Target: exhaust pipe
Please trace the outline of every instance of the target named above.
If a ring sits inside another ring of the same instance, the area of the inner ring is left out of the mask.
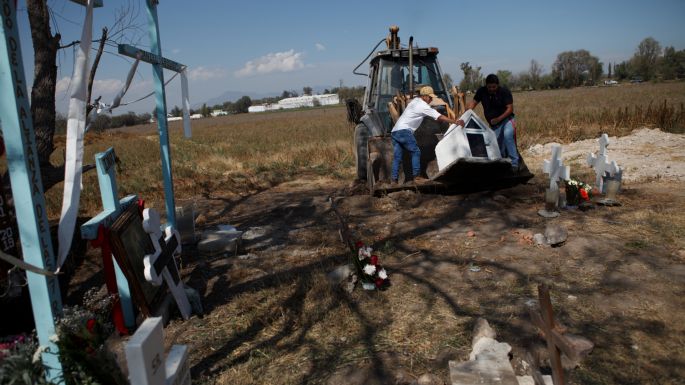
[[[413,36],[410,36],[409,41],[408,53],[409,57],[409,89],[410,97],[413,98],[414,96],[414,89],[413,68]]]

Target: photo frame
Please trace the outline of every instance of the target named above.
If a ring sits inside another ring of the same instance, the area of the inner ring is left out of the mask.
[[[166,284],[155,286],[146,280],[144,274],[144,255],[155,253],[149,234],[143,229],[142,220],[138,205],[131,205],[115,220],[110,229],[110,236],[113,255],[128,281],[132,297],[142,314],[146,317],[152,316],[152,310],[160,301],[166,290]]]

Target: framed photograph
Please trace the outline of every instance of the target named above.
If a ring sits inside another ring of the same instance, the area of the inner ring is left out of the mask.
[[[112,251],[115,259],[122,270],[128,281],[132,297],[142,314],[146,317],[151,316],[151,310],[160,300],[166,290],[166,286],[164,282],[159,286],[154,286],[144,278],[144,256],[155,252],[149,235],[144,230],[142,224],[142,217],[139,210],[138,205],[132,204],[113,223],[110,230]]]

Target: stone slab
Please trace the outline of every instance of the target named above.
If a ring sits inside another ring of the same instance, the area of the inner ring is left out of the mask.
[[[235,230],[214,230],[212,231],[205,231],[202,235],[202,239],[198,242],[197,247],[198,251],[206,254],[213,255],[226,253],[235,254],[240,246],[242,238],[243,232]]]
[[[449,361],[450,379],[453,385],[472,385],[476,384],[487,385],[518,385],[517,379],[512,367],[508,360],[505,362],[501,360],[485,358],[472,361],[461,362]]]
[[[521,385],[536,385],[534,380],[532,376],[517,376],[518,384]],[[552,377],[549,375],[542,375],[542,379],[543,379],[545,385],[554,385],[553,382]]]

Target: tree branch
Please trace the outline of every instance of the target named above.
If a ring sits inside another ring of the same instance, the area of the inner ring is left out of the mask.
[[[102,30],[102,34],[99,45],[98,50],[91,69],[88,82],[87,96],[86,105],[87,107],[86,114],[87,117],[93,107],[91,104],[92,88],[94,80],[95,75],[99,64],[100,59],[102,55],[105,43],[107,39],[108,30],[106,26]]]

